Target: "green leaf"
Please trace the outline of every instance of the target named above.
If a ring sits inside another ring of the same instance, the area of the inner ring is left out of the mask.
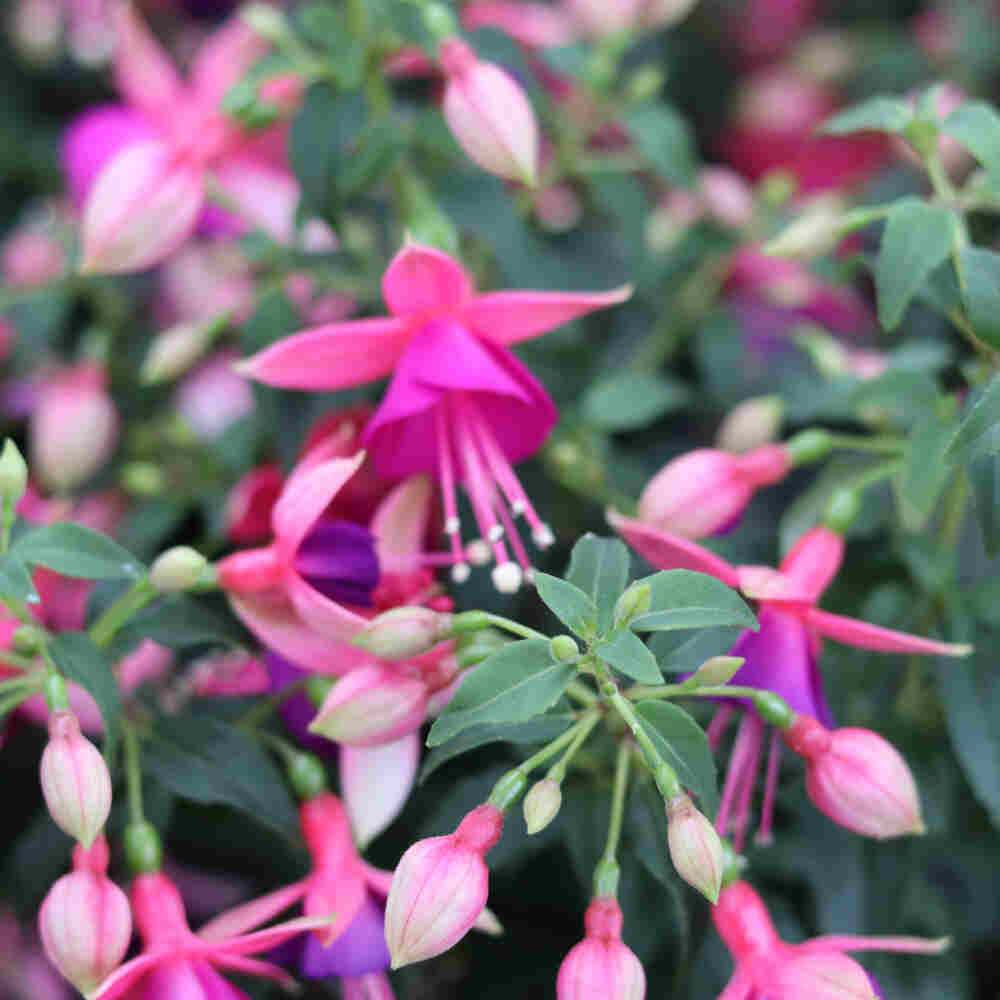
[[[40,598],[36,590],[30,573],[21,560],[11,552],[0,555],[0,594],[6,597],[14,598],[31,603],[40,603]]]
[[[241,632],[229,621],[216,614],[202,603],[185,596],[176,596],[157,601],[141,611],[131,619],[119,634],[131,644],[139,639],[148,638],[173,649],[183,649],[201,645],[218,645],[231,646],[240,644],[243,640]]]
[[[942,205],[929,203],[913,198],[906,198],[897,203],[889,215],[875,267],[879,318],[885,329],[892,330],[900,323],[908,305],[933,272],[951,253],[956,221],[952,210]]]
[[[885,411],[889,420],[902,425],[908,425],[922,419],[935,410],[939,399],[939,393],[934,379],[925,372],[900,369],[891,369],[882,375],[862,382],[852,394],[851,402],[854,412],[873,408]]]
[[[628,111],[624,117],[625,126],[631,134],[641,155],[646,159],[661,178],[669,183],[687,186],[693,181],[695,166],[694,143],[688,123],[673,109],[663,104],[648,103]]]
[[[666,631],[676,629],[702,628],[710,626],[738,626],[757,630],[757,624],[755,616],[740,595],[715,578],[705,574],[684,570],[671,570],[655,574],[639,582],[649,583],[652,592],[650,611],[633,619],[630,625],[636,631]]]
[[[449,761],[460,755],[488,744],[502,742],[520,745],[543,744],[553,740],[567,730],[577,720],[574,715],[567,713],[541,716],[524,722],[508,724],[487,724],[470,727],[446,743],[431,750],[424,760],[418,780],[422,783],[434,772]]]
[[[618,671],[644,684],[661,684],[664,680],[655,657],[639,637],[626,629],[620,629],[612,634],[607,640],[595,647],[595,652],[604,660]]]
[[[31,530],[12,547],[11,553],[23,563],[33,566],[43,566],[70,578],[97,580],[110,579],[139,579],[145,571],[141,563],[129,552],[107,537],[81,525],[69,522],[58,522]]]
[[[649,373],[626,373],[601,378],[589,388],[582,401],[583,417],[596,428],[608,432],[631,430],[647,426],[663,416],[684,407],[691,399],[691,393],[687,386],[678,380]]]
[[[945,459],[954,463],[967,461],[982,454],[993,454],[1000,451],[1000,434],[997,429],[1000,424],[1000,377],[994,376],[968,412],[945,452]]]
[[[56,635],[48,645],[48,651],[56,665],[69,679],[87,690],[93,697],[100,711],[104,725],[105,745],[105,757],[109,762],[113,760],[120,729],[120,700],[118,682],[106,653],[100,649],[86,633],[67,631]]]
[[[1000,349],[1000,254],[988,249],[967,246],[962,248],[959,257],[964,303],[968,317],[977,336],[992,347]]]
[[[1000,183],[1000,116],[994,108],[984,102],[977,101],[964,104],[949,115],[942,125],[941,130],[955,139],[969,151],[986,169],[995,185]]]
[[[988,555],[994,557],[1000,550],[1000,455],[981,455],[968,464],[966,471],[972,490],[979,523],[982,532],[984,547]]]
[[[907,440],[902,469],[898,479],[898,495],[903,526],[910,532],[921,532],[926,525],[941,493],[952,474],[943,457],[954,433],[954,422],[942,420],[932,411],[914,426]]]
[[[714,758],[704,732],[691,716],[681,708],[668,702],[649,700],[635,706],[644,729],[650,737],[664,760],[674,768],[681,783],[698,797],[702,811],[713,817],[718,809],[717,778]]]
[[[522,722],[542,714],[557,700],[578,670],[575,664],[558,662],[553,659],[548,640],[529,639],[510,644],[493,655],[467,674],[447,707],[431,728],[427,742],[429,746],[439,746],[462,731],[474,725]]]
[[[685,631],[658,632],[650,637],[648,645],[663,672],[674,673],[691,673],[707,660],[713,657],[727,654],[734,646],[742,630],[737,628],[710,628],[692,633]]]
[[[560,620],[579,636],[586,637],[593,635],[597,626],[597,607],[589,596],[573,584],[551,575],[536,571],[535,576],[535,585],[540,598]]]
[[[845,135],[861,131],[877,131],[898,134],[903,133],[914,117],[913,111],[907,103],[896,98],[880,96],[871,98],[844,110],[826,121],[819,130],[821,134],[834,135]]]
[[[572,550],[569,565],[565,575],[566,580],[586,593],[596,604],[598,611],[598,633],[605,633],[611,628],[615,604],[627,585],[630,566],[630,556],[627,548],[621,540],[601,537],[588,532],[576,542]]]
[[[142,747],[142,765],[145,770],[178,796],[200,803],[227,805],[286,835],[294,836],[296,828],[296,812],[281,775],[271,759],[247,733],[210,716],[199,714],[182,717],[163,718],[158,721],[150,739]]]

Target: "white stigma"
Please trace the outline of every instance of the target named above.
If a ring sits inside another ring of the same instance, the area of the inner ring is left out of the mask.
[[[460,522],[458,517],[450,517],[445,521],[444,528],[444,533],[451,535],[458,534],[460,530]]]
[[[539,549],[546,549],[555,543],[555,537],[550,527],[546,524],[542,524],[532,532],[532,537],[535,544]]]
[[[451,567],[451,577],[453,582],[457,584],[462,584],[468,580],[471,571],[469,565],[465,563],[457,563]]]
[[[489,530],[488,535],[488,542],[493,543],[497,542],[504,536],[504,529],[502,525],[498,524],[494,524]]]
[[[492,558],[492,554],[488,545],[480,538],[469,543],[466,548],[466,557],[470,563],[476,566],[480,566],[488,564]]]
[[[511,560],[495,567],[492,573],[492,579],[495,587],[500,593],[513,594],[519,589],[523,580],[523,574],[519,565]]]

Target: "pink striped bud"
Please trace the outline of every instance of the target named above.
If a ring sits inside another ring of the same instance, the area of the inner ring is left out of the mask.
[[[597,898],[589,904],[585,917],[586,936],[583,941],[574,946],[566,956],[560,967],[557,980],[557,1000],[643,1000],[646,990],[645,973],[636,955],[621,941],[622,913],[615,898]]]
[[[718,835],[713,826],[705,816],[697,810],[689,797],[683,793],[666,801],[666,811],[668,823],[668,844],[672,862],[679,876],[713,903],[717,902],[721,886],[725,863],[722,845]]]
[[[83,994],[90,992],[120,965],[128,948],[132,931],[131,912],[126,894],[107,877],[108,850],[105,838],[99,837],[89,853],[78,846],[74,851],[74,871],[55,882],[42,904],[39,915],[39,929],[45,953],[56,968]]]
[[[468,813],[452,835],[421,840],[406,851],[395,871],[387,901],[385,921],[385,936],[394,969],[438,955],[455,945],[473,926],[485,907],[488,894],[488,870],[483,857],[498,841],[503,829],[503,812],[487,802]]]
[[[770,395],[748,399],[734,407],[727,415],[720,426],[717,436],[717,442],[720,448],[726,451],[741,454],[768,444],[776,438],[780,430],[783,416],[783,404],[780,396]]]
[[[340,743],[362,746],[370,746],[394,741],[414,731],[423,723],[427,712],[428,688],[422,679],[385,665],[372,665],[353,670],[335,683],[309,727],[309,731]]]
[[[422,606],[405,606],[394,608],[375,617],[368,626],[352,639],[353,644],[359,646],[380,659],[393,660],[411,659],[427,652],[447,637],[451,623],[451,616]]]
[[[701,449],[686,453],[667,464],[647,485],[640,497],[638,507],[639,519],[659,530],[689,538],[696,539],[728,530],[735,525],[758,488],[780,482],[791,468],[791,461],[786,449],[778,444],[759,448],[741,456],[710,449]]]
[[[768,996],[778,1000],[799,1000],[807,997],[811,1000],[879,1000],[872,986],[872,981],[864,970],[857,962],[845,955],[833,950],[802,951],[787,961],[777,963],[773,971],[773,977],[768,983]]]
[[[854,832],[879,839],[925,832],[917,789],[913,776],[900,754],[882,737],[871,731],[859,728],[828,730],[810,716],[798,715],[784,734],[786,745],[806,759],[808,794],[817,808],[835,822]]]
[[[49,741],[42,755],[40,769],[41,786],[50,815],[61,829],[86,847],[90,846],[102,829],[109,814],[112,796],[111,779],[105,762],[98,750],[81,733],[78,719],[71,711],[57,711],[49,719]]]
[[[447,76],[442,109],[446,120],[461,149],[480,167],[500,177],[534,186],[536,182],[539,144],[538,127],[531,104],[518,83],[500,67],[478,59],[474,51],[458,38],[451,38],[440,44],[440,65]]]
[[[29,431],[32,472],[48,487],[57,492],[66,492],[80,485],[96,473],[111,455],[117,440],[119,424],[116,408],[106,388],[106,374],[98,364],[85,363],[65,371],[48,380],[41,390],[31,420]]]

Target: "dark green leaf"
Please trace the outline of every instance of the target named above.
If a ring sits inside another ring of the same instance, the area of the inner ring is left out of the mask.
[[[821,134],[842,135],[863,131],[878,131],[898,134],[903,132],[915,116],[913,111],[905,101],[889,97],[873,97],[849,108],[835,115],[824,123],[820,130]]]
[[[231,646],[239,644],[243,639],[242,633],[229,621],[217,615],[202,603],[185,596],[176,596],[157,601],[137,614],[125,627],[120,634],[131,643],[142,638],[148,638],[171,648],[182,649],[200,645],[218,645]]]
[[[488,744],[502,742],[520,745],[547,743],[565,732],[577,719],[571,714],[563,713],[535,718],[525,722],[509,724],[488,724],[470,727],[448,742],[431,750],[425,757],[418,781],[423,782],[435,771],[449,761],[460,755]]]
[[[664,679],[657,664],[656,658],[639,637],[627,629],[622,629],[613,633],[610,637],[595,648],[595,652],[604,660],[618,671],[644,684],[662,684]]]
[[[995,376],[969,409],[957,432],[949,445],[945,454],[946,459],[952,462],[968,461],[981,454],[992,454],[1000,451],[1000,434],[997,429],[1000,424],[1000,377]]]
[[[668,702],[652,700],[639,703],[636,708],[644,729],[652,739],[663,759],[674,768],[681,783],[698,797],[702,811],[711,816],[715,815],[718,805],[716,768],[712,752],[704,732],[691,716],[681,708]]]
[[[649,584],[652,592],[650,611],[632,620],[630,627],[637,631],[663,631],[675,629],[702,628],[710,626],[735,626],[757,629],[756,618],[740,595],[715,578],[705,574],[684,570],[672,570],[657,573],[641,581]]]
[[[551,575],[535,571],[535,585],[540,598],[560,620],[579,636],[586,637],[593,635],[597,627],[597,607],[589,596],[573,584]]]
[[[943,205],[929,203],[913,198],[907,198],[897,203],[889,215],[875,267],[879,317],[886,330],[892,330],[900,323],[908,305],[936,268],[950,256],[955,232],[956,220],[952,211]]]
[[[894,422],[903,425],[908,425],[920,420],[936,410],[939,394],[934,379],[926,372],[892,369],[879,376],[865,381],[856,389],[850,400],[855,412],[870,409],[886,411],[887,417]]]
[[[618,598],[627,586],[630,566],[630,558],[627,547],[618,539],[604,538],[588,532],[574,544],[565,579],[586,593],[596,604],[598,611],[598,633],[608,632],[612,624],[614,608]]]
[[[648,644],[662,671],[672,673],[691,673],[707,660],[713,657],[727,654],[733,647],[741,632],[739,628],[711,628],[692,633],[685,631],[658,632],[651,636]]]
[[[496,653],[466,675],[446,709],[431,728],[427,742],[429,746],[438,746],[469,727],[489,723],[506,723],[526,721],[542,714],[557,700],[577,671],[577,665],[557,662],[552,657],[549,641],[529,639],[510,644]]]
[[[22,537],[11,550],[12,554],[25,564],[45,567],[63,575],[80,579],[139,579],[145,569],[134,556],[109,538],[81,525],[69,522],[58,522],[34,529]]]
[[[1000,552],[1000,455],[982,455],[969,463],[965,470],[971,485],[985,549],[991,557]]]
[[[988,249],[967,246],[962,248],[959,257],[965,306],[969,319],[977,336],[992,347],[1000,349],[1000,254]]]
[[[56,665],[69,679],[87,690],[93,697],[98,706],[104,723],[105,745],[105,756],[110,762],[113,758],[120,730],[120,700],[118,682],[106,653],[100,649],[86,633],[66,631],[56,635],[48,645],[49,652]]]
[[[690,401],[691,393],[687,386],[677,380],[660,375],[627,372],[601,379],[593,384],[583,398],[582,409],[584,418],[599,429],[609,432],[637,429],[646,426],[665,415],[682,407]]]
[[[0,556],[0,595],[13,598],[31,603],[38,603],[40,598],[36,590],[30,573],[21,560],[10,551]]]
[[[142,762],[145,769],[179,797],[202,803],[226,805],[252,816],[262,823],[286,835],[293,835],[296,828],[296,813],[281,775],[271,759],[247,733],[210,716],[200,714],[194,716],[163,718],[157,724],[149,741],[142,746]]]
[[[910,532],[919,532],[924,528],[933,511],[939,496],[952,473],[944,460],[944,454],[954,433],[953,422],[942,420],[932,410],[913,427],[907,440],[902,469],[899,475],[899,491],[900,511],[904,527]]]
[[[694,177],[695,160],[693,139],[688,124],[674,109],[662,104],[648,103],[628,111],[624,117],[625,124],[632,136],[641,155],[646,159],[661,178],[671,184],[689,185]]]
[[[1000,183],[1000,116],[994,108],[984,102],[977,101],[964,104],[949,115],[942,125],[942,131],[954,138],[970,152],[986,169],[996,184]]]

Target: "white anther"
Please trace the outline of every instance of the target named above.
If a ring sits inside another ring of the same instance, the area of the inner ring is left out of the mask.
[[[476,539],[468,544],[465,551],[466,557],[471,564],[477,566],[482,566],[488,564],[492,558],[492,553],[488,545],[482,539]]]
[[[469,578],[471,571],[469,565],[465,563],[457,563],[451,567],[451,577],[453,582],[457,584],[465,583]]]
[[[532,537],[535,544],[539,549],[546,549],[555,543],[555,537],[550,527],[546,524],[542,524],[532,532]]]
[[[489,530],[488,535],[488,542],[493,543],[500,541],[504,534],[504,529],[502,525],[498,524],[494,524]]]
[[[450,517],[445,521],[444,528],[445,533],[451,535],[458,534],[460,530],[460,522],[458,517]]]
[[[520,499],[516,499],[511,505],[511,510],[514,517],[522,516],[526,509],[526,505],[524,501]]]
[[[516,592],[520,587],[523,580],[523,573],[517,562],[509,561],[496,566],[492,572],[492,579],[495,587],[500,593],[511,594]]]

